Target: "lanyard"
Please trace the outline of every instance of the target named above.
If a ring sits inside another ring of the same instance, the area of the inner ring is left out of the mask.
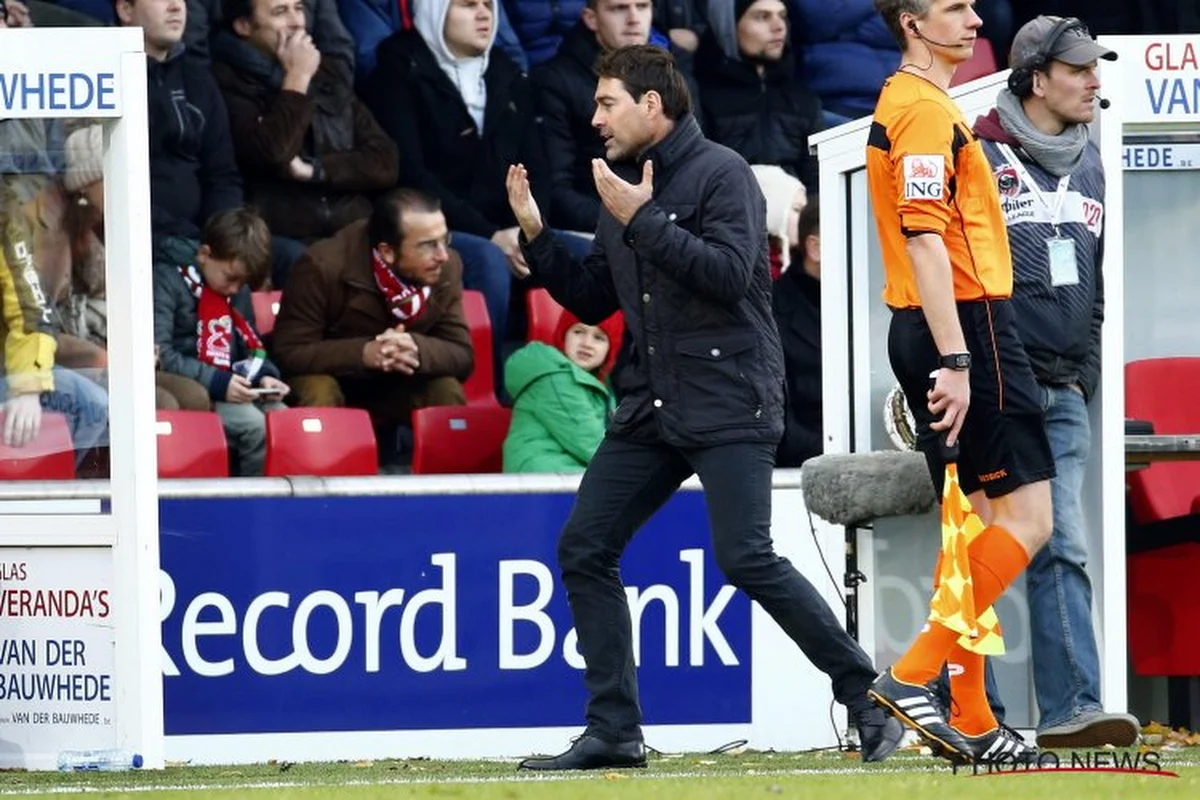
[[[1021,181],[1028,186],[1030,191],[1041,205],[1050,213],[1050,223],[1053,227],[1057,237],[1063,207],[1070,180],[1070,175],[1065,175],[1060,178],[1055,195],[1053,207],[1047,200],[1045,194],[1027,170],[1022,162],[1017,158],[1008,144],[1004,143],[998,143],[997,147],[1009,163],[1017,172]]]

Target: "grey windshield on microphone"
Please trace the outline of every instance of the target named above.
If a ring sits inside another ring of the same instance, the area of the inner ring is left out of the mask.
[[[801,483],[806,508],[831,524],[858,526],[882,517],[921,514],[932,508],[938,499],[925,457],[921,453],[913,451],[877,451],[849,454],[825,454],[808,459],[803,463]]]
[[[1111,102],[1109,100],[1102,97],[1097,94],[1096,97],[1099,102],[1099,106],[1102,110],[1107,109],[1111,106]]]

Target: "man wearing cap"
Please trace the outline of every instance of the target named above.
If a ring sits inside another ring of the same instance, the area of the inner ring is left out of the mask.
[[[1096,43],[1079,19],[1039,16],[1018,30],[1010,56],[1010,85],[999,93],[996,108],[976,121],[975,132],[993,169],[1007,226],[1015,277],[1013,296],[1018,330],[1040,388],[1046,430],[1057,469],[1052,481],[1053,531],[1048,544],[1034,556],[1026,572],[1035,690],[1039,713],[1037,745],[1048,748],[1085,748],[1132,745],[1138,736],[1138,720],[1127,714],[1105,714],[1101,703],[1099,660],[1091,613],[1092,588],[1086,569],[1087,539],[1081,496],[1091,437],[1087,404],[1099,386],[1103,293],[1102,274],[1105,177],[1098,148],[1089,141],[1088,124],[1093,121],[1099,99],[1098,59],[1115,60],[1116,54]]]

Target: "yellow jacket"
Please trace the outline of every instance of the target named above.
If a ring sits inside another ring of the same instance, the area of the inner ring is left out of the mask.
[[[0,181],[0,306],[0,335],[3,339],[3,370],[9,394],[26,394],[54,390],[52,373],[56,349],[51,306],[43,290],[34,258],[35,236],[32,225],[13,187],[5,181]]]

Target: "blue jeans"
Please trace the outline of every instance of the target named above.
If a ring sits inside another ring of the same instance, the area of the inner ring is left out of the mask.
[[[108,394],[104,388],[75,371],[55,365],[52,369],[55,390],[41,393],[40,404],[44,411],[61,413],[66,418],[78,463],[89,448],[108,446]],[[6,400],[6,381],[0,379],[0,401]]]
[[[492,328],[494,343],[503,341],[506,335],[512,275],[507,257],[501,249],[487,238],[454,230],[452,234],[452,246],[462,258],[464,272],[463,277],[464,288],[481,292],[485,301]]]
[[[229,446],[237,458],[237,475],[245,477],[262,477],[266,452],[266,413],[287,408],[279,401],[264,401],[249,403],[232,403],[217,401],[214,408],[222,420]]]
[[[280,236],[272,236],[271,243],[272,260],[271,277],[272,288],[276,290],[282,290],[292,267],[307,251],[307,244],[298,240]],[[252,287],[255,291],[261,287]]]
[[[458,231],[452,233],[452,248],[458,252],[463,262],[464,272],[463,282],[465,288],[479,291],[483,294],[492,328],[494,371],[498,388],[503,386],[503,342],[507,339],[508,317],[512,277],[508,258],[501,249],[487,238]],[[555,235],[576,261],[582,260],[590,250],[592,244],[587,238],[554,230]]]
[[[1058,473],[1052,481],[1053,533],[1047,545],[1034,556],[1026,572],[1035,691],[1039,714],[1038,731],[1057,725],[1088,711],[1101,710],[1099,660],[1092,618],[1092,585],[1086,569],[1088,551],[1081,496],[1091,439],[1087,405],[1082,395],[1070,388],[1042,386],[1046,430]]]

